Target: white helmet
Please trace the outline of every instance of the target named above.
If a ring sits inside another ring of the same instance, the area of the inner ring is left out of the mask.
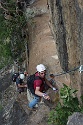
[[[38,72],[41,72],[46,70],[46,68],[43,64],[39,64],[39,66],[38,64],[36,68]]]
[[[20,79],[24,79],[25,75],[24,77],[24,74],[20,74]]]

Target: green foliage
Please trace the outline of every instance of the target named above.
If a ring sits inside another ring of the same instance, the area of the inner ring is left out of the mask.
[[[23,31],[25,27],[26,23],[26,20],[24,12],[22,10],[18,11],[16,11],[17,6],[18,7],[15,1],[13,0],[5,0],[7,1],[3,1],[3,3],[1,3],[2,8],[0,8],[0,68],[1,68],[10,63],[11,63],[12,59],[14,60],[20,56],[22,52],[23,52],[25,48],[24,43],[25,39],[23,35]]]
[[[15,2],[12,1],[14,0],[10,1],[9,5],[8,3],[3,6],[3,7],[7,9],[8,12],[5,17],[5,14],[3,14],[4,10],[0,9],[0,29],[1,33],[0,31],[1,35],[0,33],[0,38],[2,41],[4,37],[5,39],[9,37],[12,37],[10,36],[15,34],[15,37],[17,37],[16,33],[17,34],[21,35],[22,33],[22,29],[26,23],[26,21],[24,13],[21,14],[21,15],[16,12],[16,6]],[[9,16],[9,19],[4,18],[7,16]]]
[[[75,95],[77,91],[77,90],[72,89],[67,86],[64,84],[62,85],[65,87],[61,88],[60,93],[60,97],[62,100],[62,104],[60,101],[58,104],[55,109],[56,110],[52,110],[49,115],[48,123],[54,125],[66,125],[68,120],[68,116],[72,115],[74,111],[75,112],[83,112],[83,106],[80,105],[78,99]]]
[[[10,47],[10,43],[6,44],[5,46],[5,44],[1,44],[0,47],[0,58],[3,52],[3,57],[7,57],[11,56],[10,53],[11,55],[11,50],[9,49]]]
[[[11,47],[9,42],[5,41],[6,42],[0,43],[0,69],[1,69],[5,66],[11,63],[12,60],[11,57],[12,54],[11,53],[10,47]]]
[[[4,18],[6,17],[6,13],[9,14],[10,14],[12,10],[14,11],[15,9],[15,3],[13,3],[13,0],[8,0],[10,1],[6,1],[1,4],[2,6],[2,8],[0,8],[0,41],[5,39],[10,36],[11,36],[12,27],[11,29],[10,25],[10,21],[14,20],[12,18],[12,20]],[[9,2],[10,2],[10,3],[9,4]],[[13,12],[13,13],[14,13],[14,12]]]
[[[81,98],[82,104],[83,102],[83,96],[82,94]]]
[[[1,112],[3,108],[1,104],[0,105],[0,110]]]

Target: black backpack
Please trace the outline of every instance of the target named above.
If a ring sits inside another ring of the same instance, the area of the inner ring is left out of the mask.
[[[27,82],[28,88],[32,94],[35,94],[34,85],[34,80],[42,79],[38,76],[34,76],[36,75],[34,74],[32,75],[31,75],[27,78]]]
[[[15,82],[16,82],[16,80],[19,75],[19,73],[14,73],[12,76],[12,81]]]

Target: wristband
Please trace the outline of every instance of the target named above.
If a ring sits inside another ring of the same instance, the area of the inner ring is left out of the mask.
[[[46,92],[45,94],[44,92],[43,97],[47,96]]]
[[[53,87],[52,89],[55,91],[56,91],[56,88]]]

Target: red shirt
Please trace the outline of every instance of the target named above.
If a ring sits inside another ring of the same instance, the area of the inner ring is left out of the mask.
[[[45,79],[44,78],[40,78],[40,79],[34,81],[34,89],[36,89],[36,87],[40,87],[40,91],[41,93],[44,89],[44,85]],[[35,75],[35,76],[39,76],[37,72]]]

